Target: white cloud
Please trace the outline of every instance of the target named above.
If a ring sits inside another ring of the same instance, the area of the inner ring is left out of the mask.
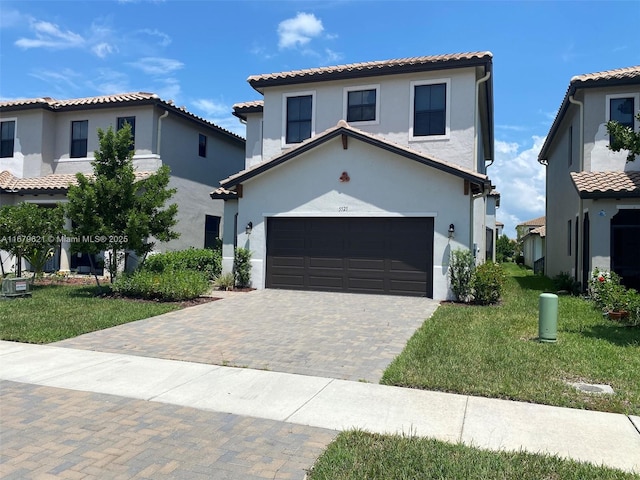
[[[97,44],[92,47],[92,50],[97,57],[104,58],[109,55],[118,51],[117,47],[106,42],[102,42]]]
[[[129,79],[127,75],[121,72],[106,68],[98,69],[98,73],[91,82],[93,87],[102,94],[106,95],[131,91],[129,84]]]
[[[141,70],[145,73],[151,75],[166,75],[182,68],[184,64],[178,60],[166,58],[154,57],[146,57],[134,62],[128,64]]]
[[[522,146],[515,143],[496,140],[495,145],[495,162],[488,170],[488,174],[494,184],[501,195],[501,205],[497,213],[497,219],[505,224],[504,233],[515,239],[515,226],[520,223],[541,216],[545,214],[545,188],[546,174],[545,167],[538,163],[537,157],[546,137],[532,136],[533,145],[521,151]]]
[[[279,48],[296,48],[308,44],[312,38],[317,37],[323,32],[324,28],[321,21],[312,14],[302,13],[298,13],[296,17],[284,20],[278,26]]]
[[[46,48],[59,49],[81,47],[85,46],[85,39],[80,35],[69,30],[65,31],[61,30],[56,24],[44,21],[32,21],[30,27],[36,38],[21,38],[16,41],[15,45],[23,49],[36,48]]]
[[[164,33],[156,29],[143,29],[138,32],[152,37],[156,37],[158,40],[158,44],[163,47],[168,46],[172,41],[171,37]]]
[[[210,117],[222,116],[227,115],[232,111],[232,107],[223,103],[214,100],[204,99],[198,99],[193,102],[193,104],[197,110],[202,111],[205,116]]]
[[[69,89],[76,90],[79,88],[79,83],[82,77],[79,73],[67,68],[65,68],[58,71],[42,70],[29,73],[29,75],[51,85],[53,89],[63,92],[67,92]]]

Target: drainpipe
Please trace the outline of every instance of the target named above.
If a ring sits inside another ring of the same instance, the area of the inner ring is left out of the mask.
[[[481,78],[476,81],[475,96],[474,121],[474,154],[473,158],[474,164],[474,169],[477,169],[478,165],[478,133],[479,125],[478,127],[479,119],[479,92],[480,84],[485,82],[491,77],[491,72],[489,71]]]
[[[161,142],[162,120],[168,116],[170,114],[169,113],[166,109],[164,113],[158,119],[157,145],[156,152],[157,154],[160,158]]]
[[[576,254],[578,256],[577,260],[578,270],[576,273],[576,278],[581,282],[584,276],[583,272],[584,268],[583,259],[584,232],[583,219],[583,199],[579,194],[578,221],[578,246]],[[579,145],[579,172],[584,171],[584,106],[582,102],[574,99],[573,95],[568,98],[569,102],[579,107]],[[581,286],[584,288],[587,286],[583,285]]]

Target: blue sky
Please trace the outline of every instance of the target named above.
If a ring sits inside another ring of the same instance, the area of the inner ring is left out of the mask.
[[[505,223],[505,233],[513,237],[515,224],[544,214],[544,168],[536,162],[538,153],[570,81],[576,75],[640,64],[640,1],[581,1],[577,2],[401,1],[331,0],[315,1],[214,1],[168,0],[56,1],[0,0],[0,99],[5,100],[48,96],[61,99],[136,91],[152,92],[243,136],[243,127],[231,113],[232,104],[261,98],[246,82],[248,75],[355,62],[472,51],[491,51],[494,55],[495,128],[496,160],[487,172],[503,196],[497,219]]]

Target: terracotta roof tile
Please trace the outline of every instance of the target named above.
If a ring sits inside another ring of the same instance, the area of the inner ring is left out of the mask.
[[[212,199],[223,199],[236,198],[238,194],[237,193],[236,191],[229,190],[225,188],[221,187],[219,187],[209,194]]]
[[[544,226],[546,223],[546,219],[545,215],[540,217],[526,221],[522,223],[518,224],[518,226],[536,226],[536,227],[540,226]]]
[[[264,104],[264,100],[257,100],[255,101],[251,101],[239,103],[233,105],[233,115],[246,121],[246,115],[249,113],[258,113],[263,112]]]
[[[619,171],[611,171],[609,172],[571,172],[571,177],[575,187],[582,198],[613,197],[640,197],[640,171],[631,171],[627,172]]]
[[[538,227],[530,231],[529,234],[537,234],[541,237],[545,237],[546,235],[546,226],[543,225],[543,226]]]
[[[579,75],[572,77],[571,84],[583,82],[594,81],[608,80],[625,79],[640,78],[640,65],[634,66],[599,72]]]
[[[255,88],[260,86],[266,82],[281,81],[289,81],[303,79],[322,80],[328,77],[344,74],[350,74],[357,76],[367,74],[384,74],[389,70],[395,71],[403,68],[409,71],[419,69],[426,70],[447,63],[462,62],[476,60],[492,60],[492,52],[484,52],[473,52],[415,57],[378,61],[374,61],[305,69],[284,72],[254,75],[248,77],[247,81]]]
[[[18,193],[28,191],[35,191],[39,192],[66,191],[71,184],[76,184],[76,178],[75,174],[52,174],[39,177],[17,178],[7,171],[0,172],[0,190],[11,193]],[[153,172],[135,172],[136,180],[141,180],[151,175]]]

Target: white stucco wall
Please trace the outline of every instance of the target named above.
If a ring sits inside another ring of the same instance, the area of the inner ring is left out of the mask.
[[[352,124],[363,131],[381,136],[393,142],[407,146],[417,151],[475,170],[473,159],[474,138],[475,68],[447,70],[339,81],[330,81],[264,89],[264,106],[263,159],[269,159],[282,153],[284,147],[282,143],[283,129],[283,94],[314,92],[315,98],[315,129],[314,134],[318,134],[336,125],[344,116],[344,87],[379,85],[380,119],[376,124]],[[448,112],[450,116],[450,136],[445,139],[434,139],[426,137],[413,141],[409,138],[412,82],[423,80],[440,80],[450,85]]]
[[[471,234],[470,214],[471,210],[471,198],[463,193],[464,180],[350,138],[347,150],[343,150],[340,138],[335,138],[310,151],[243,183],[243,198],[238,200],[238,246],[252,250],[252,282],[254,287],[261,288],[265,287],[266,235],[265,223],[271,216],[328,217],[416,216],[434,218],[434,298],[444,299],[449,297],[447,274],[448,261],[452,249],[468,247]],[[451,222],[456,226],[455,239],[449,240],[447,231]],[[351,179],[348,183],[340,183],[339,178],[343,171],[347,171]],[[251,221],[254,229],[249,237],[244,232],[244,226]],[[407,239],[407,249],[414,242],[420,239]],[[225,239],[227,246],[233,239],[228,234]],[[225,216],[229,217],[229,211],[225,211]],[[225,265],[231,259],[225,258]]]

